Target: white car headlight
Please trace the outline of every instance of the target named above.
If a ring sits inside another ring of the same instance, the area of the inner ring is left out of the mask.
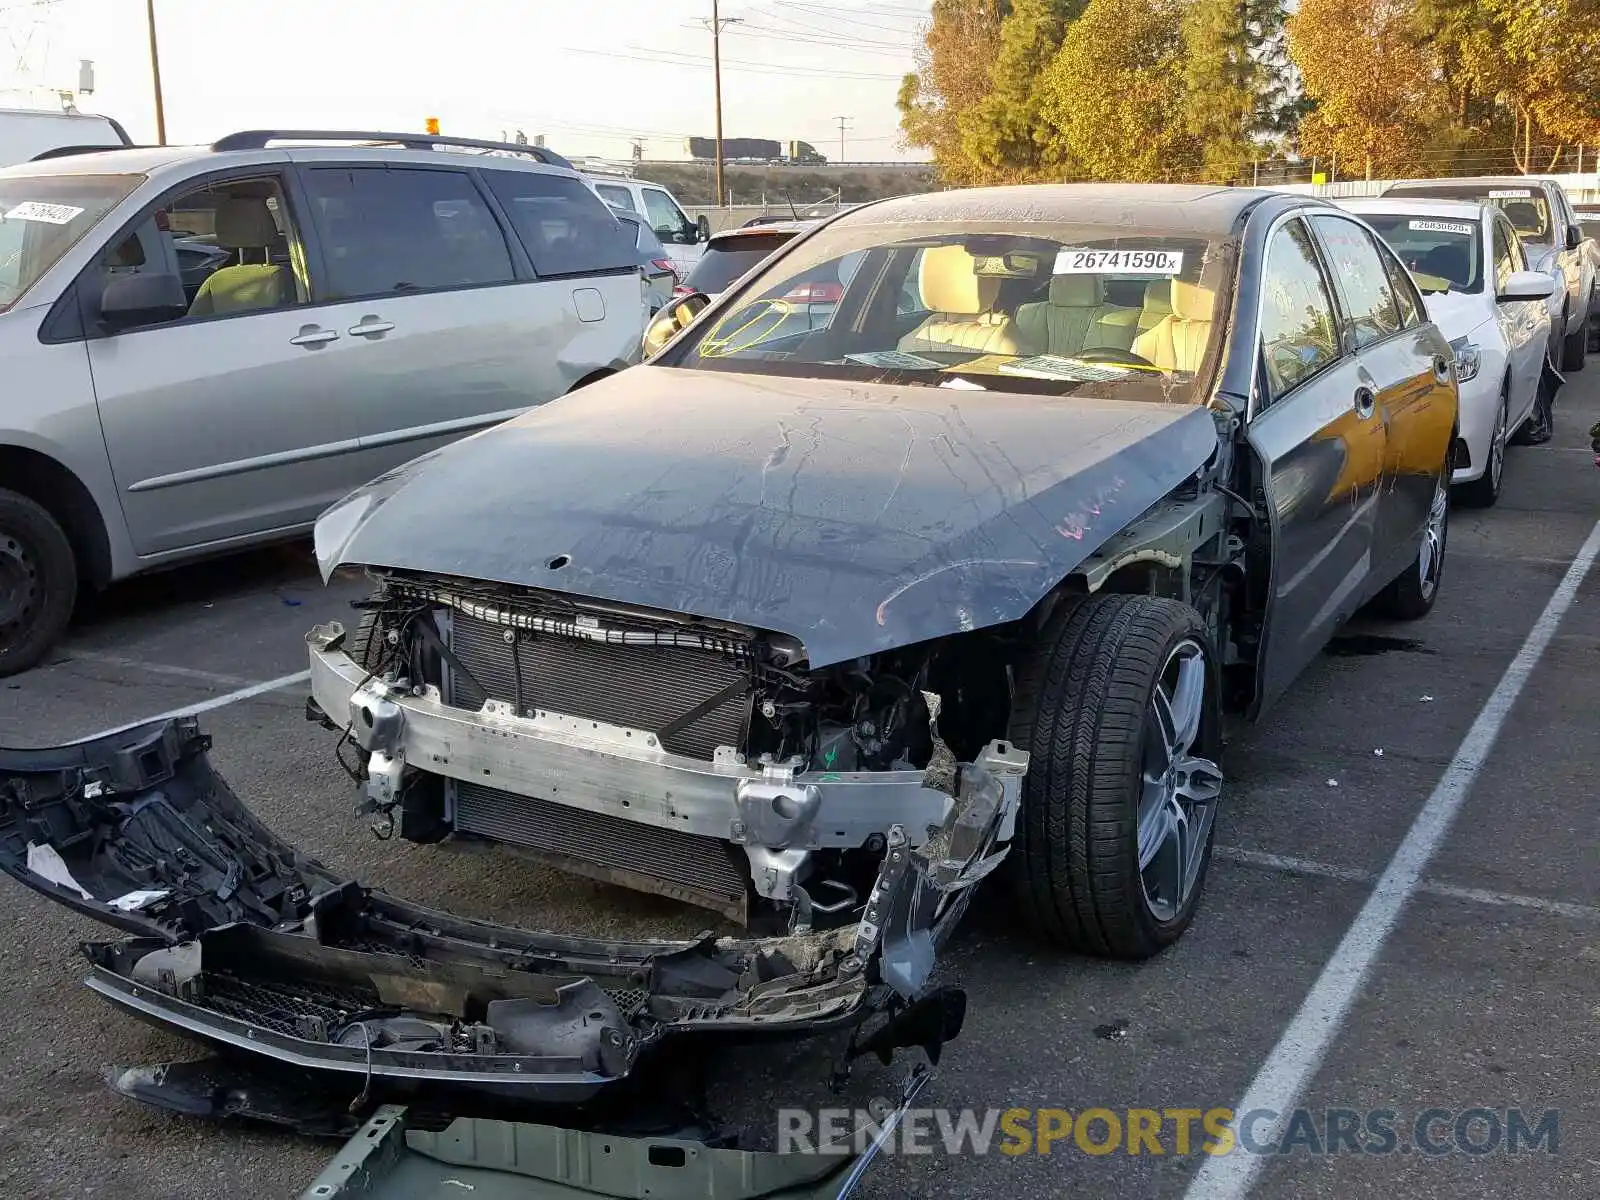
[[[1479,346],[1470,342],[1464,336],[1451,340],[1451,346],[1454,352],[1457,370],[1458,382],[1466,382],[1476,377],[1481,367],[1481,351]]]

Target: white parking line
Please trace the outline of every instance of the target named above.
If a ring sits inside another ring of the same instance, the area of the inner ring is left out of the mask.
[[[82,740],[93,740],[150,723],[207,712],[258,696],[291,687],[309,680],[308,670],[249,685],[231,692],[189,705],[139,719],[89,735]]]
[[[1600,552],[1600,524],[1596,523],[1475,721],[1356,918],[1234,1111],[1269,1110],[1277,1114],[1265,1139],[1276,1136],[1337,1035],[1411,894],[1418,888],[1424,870],[1448,832],[1514,705]],[[1186,1192],[1186,1200],[1240,1200],[1247,1195],[1263,1160],[1259,1155],[1236,1153],[1205,1160]]]
[[[1501,892],[1423,880],[1415,890],[1435,896],[1494,906],[1515,907],[1573,919],[1600,922],[1600,907],[1591,906],[1527,895]],[[1227,846],[1216,846],[1213,852],[1216,857],[1241,863],[1290,873],[1317,876],[1353,883],[1371,883],[1376,877],[1375,873],[1361,869]]]
[[[217,685],[238,687],[252,685],[253,681],[246,677],[209,671],[201,669],[155,662],[89,650],[71,649],[63,665],[75,661],[109,666],[125,670],[199,681]]]

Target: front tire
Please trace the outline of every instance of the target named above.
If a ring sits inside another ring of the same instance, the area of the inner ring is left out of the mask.
[[[1017,906],[1038,935],[1069,949],[1105,958],[1147,959],[1175,941],[1193,920],[1207,871],[1221,781],[1218,671],[1205,623],[1195,610],[1177,601],[1146,596],[1108,595],[1087,599],[1053,615],[1018,674],[1011,737],[1032,754],[1008,868]]]
[[[1448,454],[1434,494],[1416,557],[1408,567],[1379,594],[1378,607],[1385,615],[1402,620],[1416,620],[1427,616],[1436,601],[1442,576],[1449,523],[1451,462]]]
[[[31,498],[0,487],[0,678],[34,667],[54,645],[68,625],[76,600],[78,578],[76,562],[69,538],[49,512]]]
[[[1492,507],[1501,495],[1506,445],[1508,441],[1508,413],[1509,397],[1503,391],[1487,451],[1487,459],[1483,473],[1479,478],[1461,485],[1457,490],[1461,502],[1471,507],[1484,508]]]

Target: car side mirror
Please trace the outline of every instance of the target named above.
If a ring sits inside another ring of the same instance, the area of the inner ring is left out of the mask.
[[[1542,300],[1547,298],[1555,291],[1555,281],[1550,275],[1536,271],[1521,271],[1512,273],[1498,290],[1497,299],[1502,302],[1526,300]]]
[[[702,292],[695,292],[684,296],[675,297],[661,309],[648,325],[642,340],[643,356],[648,358],[657,353],[682,331],[687,328],[710,303],[710,298]]]
[[[1583,240],[1583,234],[1581,229],[1577,224],[1567,226],[1566,239],[1566,249],[1573,250],[1578,249]]]
[[[172,320],[188,315],[188,303],[179,277],[170,273],[142,271],[138,273],[114,276],[105,285],[100,300],[100,316],[103,324],[112,329],[120,329]]]
[[[710,221],[705,214],[701,214],[696,218],[694,233],[694,242],[697,244],[709,242],[712,232]]]

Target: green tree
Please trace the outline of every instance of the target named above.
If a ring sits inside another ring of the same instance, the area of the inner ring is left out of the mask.
[[[1187,177],[1200,161],[1200,142],[1171,116],[1181,110],[1184,94],[1183,0],[1091,0],[1081,16],[1072,23],[1059,52],[1040,82],[1043,116],[1056,129],[1061,149],[1080,175],[1090,179],[1148,181]]]
[[[1014,182],[1053,177],[1066,161],[1055,125],[1044,116],[1040,77],[1060,51],[1069,26],[1083,9],[1083,0],[1013,0],[1011,13],[1002,21],[999,47],[990,72],[990,90],[964,131],[964,146],[968,157],[978,165],[984,182]]]
[[[1186,57],[1184,117],[1185,128],[1204,145],[1204,171],[1207,177],[1224,182],[1234,180],[1271,137],[1291,133],[1301,113],[1293,71],[1286,52],[1284,29],[1285,16],[1281,0],[1190,0],[1182,22]]]
[[[966,154],[965,133],[990,91],[990,72],[999,51],[1001,23],[1011,10],[1010,0],[935,0],[917,57],[918,69],[903,78],[897,99],[904,145],[929,149],[943,179],[954,184],[979,182],[982,173]]]

